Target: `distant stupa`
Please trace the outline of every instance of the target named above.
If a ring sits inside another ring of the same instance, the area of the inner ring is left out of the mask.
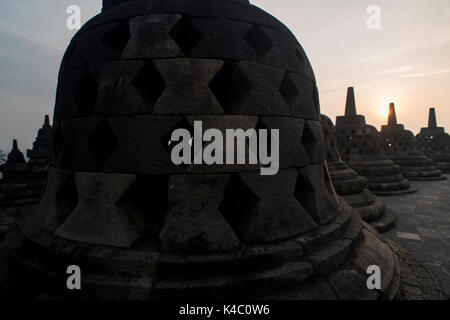
[[[362,176],[367,178],[369,182],[368,187],[370,191],[377,195],[398,195],[415,192],[416,190],[410,187],[410,183],[400,173],[400,167],[383,155],[381,153],[378,131],[375,127],[366,124],[365,116],[357,114],[354,92],[354,88],[348,88],[345,115],[337,117],[336,123],[336,127],[339,143],[339,150],[342,157],[350,166]],[[392,121],[396,120],[393,117]]]
[[[322,124],[326,146],[327,162],[333,184],[336,192],[346,200],[351,206],[357,210],[361,217],[373,227],[381,232],[387,231],[395,226],[396,214],[386,207],[383,201],[374,195],[367,189],[368,183],[367,178],[360,176],[346,163],[342,159],[339,152],[337,135],[335,127],[331,120],[322,114]]]
[[[442,180],[446,179],[437,168],[432,160],[418,150],[415,136],[411,131],[405,130],[404,125],[397,123],[396,111],[394,103],[390,103],[389,110],[388,125],[383,125],[379,135],[382,149],[386,156],[400,166],[400,171],[404,177],[410,180],[428,180],[426,181]]]
[[[46,115],[44,119],[44,123],[41,129],[39,129],[37,136],[32,149],[27,151],[27,155],[29,159],[29,172],[47,172],[50,164],[50,148],[52,129],[48,115]]]
[[[28,180],[28,165],[23,154],[19,149],[17,140],[13,140],[12,149],[8,155],[6,163],[0,166],[0,171],[3,177],[0,181],[0,240],[7,233],[14,229],[18,220],[29,214],[33,211],[35,205],[39,199],[39,195],[35,196],[29,187]]]
[[[444,127],[438,127],[437,124],[436,113],[435,108],[430,108],[429,115],[428,127],[421,129],[420,133],[416,136],[418,149],[434,161],[438,169],[445,173],[450,174],[450,136],[445,131]]]

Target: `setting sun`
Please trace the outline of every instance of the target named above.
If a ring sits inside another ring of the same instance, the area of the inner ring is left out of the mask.
[[[384,105],[380,107],[379,107],[377,111],[379,115],[385,118],[387,118],[389,114],[389,104],[386,104]]]

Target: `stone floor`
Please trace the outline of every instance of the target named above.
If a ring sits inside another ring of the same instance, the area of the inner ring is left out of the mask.
[[[448,179],[443,181],[431,182],[412,182],[413,186],[420,190],[418,193],[408,195],[393,197],[383,197],[388,207],[397,211],[397,227],[383,235],[394,241],[414,255],[417,259],[430,268],[434,273],[447,296],[450,297],[450,175],[447,175]]]

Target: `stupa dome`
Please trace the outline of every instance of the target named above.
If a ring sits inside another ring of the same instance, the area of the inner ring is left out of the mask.
[[[105,1],[102,13],[87,23],[72,40],[61,65],[55,109],[52,158],[46,190],[32,220],[22,223],[23,244],[11,254],[11,260],[40,279],[44,278],[49,287],[66,296],[66,265],[78,265],[83,273],[81,295],[105,299],[206,299],[239,298],[318,299],[394,298],[399,292],[399,262],[393,247],[362,221],[357,213],[334,192],[325,159],[325,144],[321,125],[318,92],[310,63],[298,41],[283,24],[267,13],[243,0],[161,0]],[[261,176],[259,166],[235,165],[175,165],[171,160],[171,133],[176,129],[192,129],[194,121],[203,121],[203,128],[230,129],[279,129],[279,173],[271,176]],[[366,284],[368,265],[384,266],[381,290],[370,291]]]

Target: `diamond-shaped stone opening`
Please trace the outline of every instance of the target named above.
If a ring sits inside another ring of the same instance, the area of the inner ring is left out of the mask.
[[[58,158],[63,146],[64,142],[61,126],[59,123],[58,124],[54,126],[52,140],[52,161],[54,165],[56,165]]]
[[[267,131],[267,152],[269,153],[272,151],[272,147],[271,142],[272,144],[271,133],[271,129],[280,129],[278,128],[270,128],[264,124],[263,119],[264,118],[259,118],[256,126],[255,129],[257,133],[258,137],[258,141],[260,141],[260,139],[259,135],[262,129]],[[268,167],[271,165],[265,165],[267,166],[262,166],[264,167]],[[268,156],[272,156],[271,154],[268,154]]]
[[[253,88],[252,84],[246,73],[240,68],[232,63],[226,62],[221,70],[210,83],[209,86],[212,92],[226,114],[238,114],[240,110],[240,107],[243,103],[246,97]]]
[[[101,41],[102,45],[110,51],[116,57],[120,58],[122,53],[131,37],[129,22],[127,21],[123,21],[118,23],[114,26],[102,37]]]
[[[264,58],[270,51],[274,46],[272,42],[260,26],[255,26],[246,34],[245,39],[254,50],[258,58]]]
[[[74,101],[80,117],[88,117],[92,115],[96,105],[97,97],[97,83],[88,68],[89,67],[85,67],[75,87],[74,92]]]
[[[135,78],[132,82],[134,86],[139,93],[152,108],[161,96],[167,87],[167,86],[163,78],[152,62],[147,62],[144,66],[139,72]]]
[[[248,227],[250,219],[257,207],[259,200],[248,188],[238,175],[231,175],[230,179],[224,192],[224,197],[220,206],[219,209],[225,219],[232,229],[240,239],[244,239],[247,227]]]
[[[96,167],[100,168],[104,165],[109,158],[117,149],[119,145],[118,141],[114,132],[106,119],[103,119],[98,125],[93,132],[87,143],[88,148],[91,153],[94,157],[96,162]]]
[[[168,186],[169,176],[163,175],[138,175],[135,181],[115,205],[129,212],[136,212],[141,214],[146,220],[141,222],[147,225],[147,237],[158,241],[158,235],[161,228],[165,216],[169,209],[168,192]]]
[[[184,118],[178,123],[161,139],[161,143],[165,149],[166,149],[169,156],[170,156],[175,145],[182,142],[178,141],[173,141],[171,140],[173,132],[178,129],[183,129],[187,130],[190,134],[191,138],[193,139],[194,134],[194,130],[191,124]],[[192,140],[190,141],[191,149],[191,163],[193,163],[194,156],[193,151],[192,144]],[[190,165],[184,164],[183,166],[187,168]]]
[[[195,48],[202,39],[204,35],[191,21],[188,17],[183,16],[172,28],[169,33],[169,34],[186,56],[189,56],[190,52]]]
[[[305,125],[302,137],[302,145],[303,145],[306,152],[310,158],[314,158],[314,156],[317,146],[317,141],[315,136],[313,132],[308,123],[305,123]]]
[[[58,209],[58,214],[62,217],[67,218],[74,210],[78,204],[79,197],[75,181],[73,174],[70,174],[64,182],[60,188],[57,192],[55,198],[56,202],[56,206]]]
[[[289,76],[289,73],[285,73],[284,77],[280,86],[279,91],[283,97],[289,107],[293,107],[300,93],[298,89],[291,76]]]
[[[300,172],[297,174],[297,179],[294,194],[295,198],[308,213],[314,212],[316,204],[316,200],[313,187],[305,180]]]
[[[324,176],[323,170],[321,176],[318,176],[316,171],[312,173],[311,179],[315,179],[317,190],[307,181],[306,172],[299,172],[295,189],[294,196],[301,205],[308,213],[313,218],[315,222],[321,225],[328,223],[330,219],[336,214],[337,207],[337,203],[335,199],[332,195],[333,193],[331,185],[331,180],[327,180],[327,172]],[[316,180],[318,179],[324,179],[325,185]],[[303,170],[316,170],[312,168],[306,168]]]

